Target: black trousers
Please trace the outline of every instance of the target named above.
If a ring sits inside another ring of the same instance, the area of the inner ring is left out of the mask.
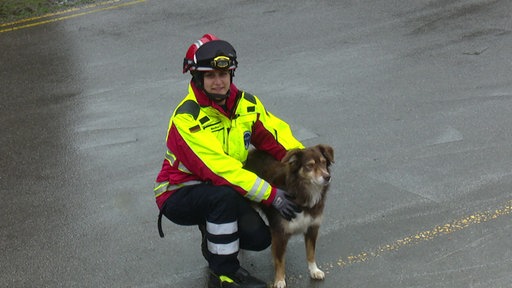
[[[235,247],[246,250],[259,251],[266,249],[271,243],[271,235],[268,227],[258,213],[250,206],[250,202],[229,186],[216,186],[209,184],[200,184],[181,188],[169,197],[162,208],[163,215],[173,222],[180,225],[206,225],[206,239],[208,243],[208,257],[209,268],[218,275],[228,275],[237,271],[240,266],[238,259],[238,250],[234,251]],[[232,227],[232,230],[215,228],[215,227]],[[225,246],[231,247],[225,250],[215,248]]]

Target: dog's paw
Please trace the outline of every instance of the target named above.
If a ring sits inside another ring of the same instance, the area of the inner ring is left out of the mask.
[[[325,273],[319,269],[315,270],[317,271],[310,271],[310,274],[311,278],[319,280],[323,280],[325,277]]]
[[[310,263],[308,268],[309,268],[310,275],[312,279],[323,280],[325,277],[325,273],[317,267],[316,263]]]
[[[284,288],[286,287],[286,283],[285,280],[277,280],[274,282],[274,286],[272,287],[277,288]]]

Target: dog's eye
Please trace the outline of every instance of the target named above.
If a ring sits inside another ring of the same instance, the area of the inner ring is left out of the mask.
[[[308,170],[313,170],[314,168],[314,164],[313,163],[309,163],[305,165],[305,168]]]

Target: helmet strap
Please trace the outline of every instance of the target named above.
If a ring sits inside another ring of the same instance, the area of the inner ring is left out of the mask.
[[[230,91],[228,90],[229,91],[225,94],[218,94],[210,93],[206,92],[203,88],[203,90],[208,97],[215,102],[220,102],[228,98]]]

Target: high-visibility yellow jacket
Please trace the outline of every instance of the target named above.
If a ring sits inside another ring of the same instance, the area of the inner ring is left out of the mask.
[[[167,151],[161,170],[157,177],[154,190],[157,203],[160,208],[168,197],[176,190],[187,185],[193,185],[207,182],[216,185],[228,185],[250,200],[270,205],[274,198],[276,189],[253,173],[242,168],[251,144],[257,149],[266,151],[279,160],[283,158],[287,150],[304,147],[292,134],[289,125],[266,110],[263,105],[257,97],[239,89],[231,83],[230,94],[227,99],[227,112],[210,99],[202,90],[197,89],[191,81],[189,85],[189,93],[175,109],[169,123],[166,141]]]

